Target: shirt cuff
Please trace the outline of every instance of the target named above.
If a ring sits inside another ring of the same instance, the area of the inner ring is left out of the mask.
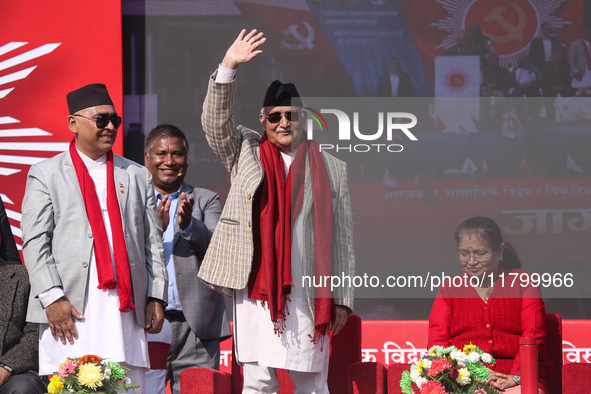
[[[64,297],[66,295],[61,287],[54,287],[50,289],[39,294],[38,297],[44,309],[60,298]]]
[[[192,232],[193,218],[191,218],[191,222],[190,223],[185,230],[180,230],[181,236],[183,236],[185,238],[189,238]]]
[[[220,64],[218,68],[218,72],[215,79],[215,82],[220,83],[230,83],[234,78],[236,74],[236,70],[226,68]]]

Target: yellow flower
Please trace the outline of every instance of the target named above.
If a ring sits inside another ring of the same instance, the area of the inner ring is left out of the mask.
[[[423,373],[423,369],[425,369],[425,364],[423,360],[421,360],[417,362],[416,366],[417,370],[421,373]]]
[[[434,345],[434,346],[430,348],[428,352],[431,357],[437,356],[438,351],[444,350],[443,349],[443,347],[436,345]]]
[[[470,343],[469,345],[465,345],[463,349],[463,353],[465,353],[467,355],[474,351],[477,347],[477,346]]]
[[[467,384],[471,382],[470,374],[469,370],[466,368],[462,368],[458,370],[458,376],[455,380],[462,386]]]
[[[53,394],[59,394],[60,392],[64,387],[64,385],[62,381],[62,378],[56,375],[53,375],[50,380],[50,382],[48,386],[48,393]]]
[[[83,385],[92,389],[95,389],[102,386],[103,375],[101,371],[101,367],[92,363],[88,363],[80,366],[79,367],[78,379],[79,383]]]

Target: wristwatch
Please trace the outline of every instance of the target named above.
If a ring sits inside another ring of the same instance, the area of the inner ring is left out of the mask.
[[[157,298],[151,297],[147,297],[147,302],[149,302],[153,301],[159,304],[164,308],[166,308],[167,304],[162,300]]]
[[[2,363],[0,363],[0,367],[4,369],[10,373],[12,376],[13,371],[14,370],[10,367]]]
[[[520,383],[520,379],[521,381],[520,375],[511,375],[513,379],[519,386]]]

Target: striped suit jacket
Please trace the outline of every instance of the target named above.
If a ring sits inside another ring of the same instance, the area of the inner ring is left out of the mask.
[[[261,184],[264,175],[259,153],[259,142],[261,135],[252,130],[234,123],[232,115],[236,82],[226,83],[215,83],[215,72],[211,77],[203,108],[202,123],[209,145],[231,175],[231,186],[227,200],[219,222],[214,233],[199,274],[201,278],[218,288],[242,289],[246,287],[251,270],[254,249],[252,226],[253,202],[256,190]],[[355,268],[352,233],[353,228],[348,185],[346,164],[330,155],[323,152],[323,156],[329,176],[332,198],[334,231],[333,236],[333,275],[353,277]],[[313,207],[309,163],[307,159],[306,166],[304,197],[302,209],[304,231],[303,252],[302,258],[304,275],[314,276],[314,230]],[[337,287],[334,292],[335,305],[345,305],[353,311],[353,287]],[[310,310],[314,313],[315,289],[311,286],[305,286],[306,293]],[[293,278],[294,283],[299,278]]]

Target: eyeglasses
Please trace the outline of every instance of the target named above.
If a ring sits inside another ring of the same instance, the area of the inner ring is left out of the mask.
[[[465,262],[470,261],[472,257],[473,257],[475,261],[485,261],[489,259],[491,254],[492,254],[493,250],[492,250],[488,252],[483,252],[479,251],[474,253],[466,252],[468,251],[461,251],[457,252],[457,256],[460,261],[461,262]]]
[[[108,126],[109,122],[111,122],[116,130],[118,129],[122,122],[122,118],[116,114],[100,114],[93,118],[89,118],[82,115],[75,114],[74,116],[81,117],[90,120],[95,120],[97,128],[102,129]]]
[[[302,113],[298,112],[276,113],[272,113],[266,116],[267,120],[271,123],[275,124],[280,122],[282,117],[285,116],[288,122],[295,122],[299,121],[299,120],[302,115]]]

